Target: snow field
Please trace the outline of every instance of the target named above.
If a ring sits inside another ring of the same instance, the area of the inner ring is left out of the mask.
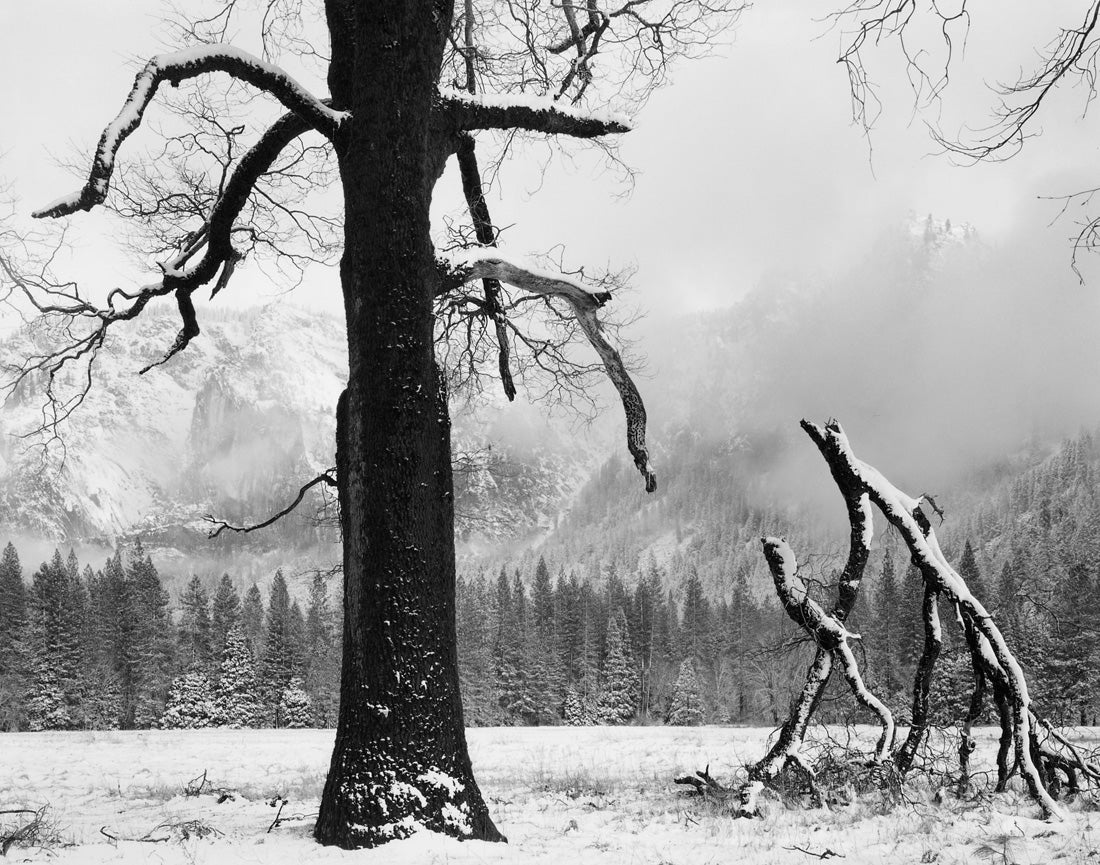
[[[789,810],[769,799],[763,820],[733,820],[682,794],[671,778],[707,766],[717,779],[729,779],[738,767],[762,754],[768,730],[728,728],[479,728],[468,732],[476,775],[497,823],[512,843],[497,846],[424,834],[374,850],[351,853],[317,846],[309,837],[332,746],[332,730],[205,730],[0,734],[0,809],[48,806],[62,843],[47,849],[12,848],[10,860],[70,863],[283,863],[344,862],[408,865],[415,863],[547,863],[574,865],[704,865],[708,863],[809,863],[830,849],[850,863],[1095,862],[1100,855],[1100,813],[1072,804],[1066,824],[1045,823],[1019,790],[962,803],[949,796],[937,804],[933,790],[918,785],[907,792],[910,802],[888,810],[872,795],[850,806],[818,810]],[[212,785],[239,794],[219,804],[217,795],[184,796],[183,788],[205,770]],[[982,729],[976,763],[980,771],[992,763],[994,731]],[[277,808],[267,802],[277,796],[288,799],[281,816],[294,818],[268,832]],[[164,838],[160,841],[109,840],[100,827],[117,838]]]

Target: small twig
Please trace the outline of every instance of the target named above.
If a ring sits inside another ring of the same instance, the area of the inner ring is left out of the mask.
[[[287,799],[281,799],[274,819],[268,828],[267,833],[270,834],[273,829],[277,827],[280,823],[281,814],[287,803]]]
[[[941,524],[945,521],[945,512],[937,504],[933,495],[928,493],[924,493],[920,496],[923,500],[928,502],[934,512],[939,518]]]
[[[820,853],[816,853],[809,849],[796,846],[784,847],[785,850],[802,852],[808,855],[824,860],[834,857],[839,858],[847,858],[844,854],[838,853],[827,848]]]
[[[203,773],[195,778],[188,782],[184,789],[184,795],[191,797],[201,795],[207,783],[207,774],[208,770],[204,769]]]
[[[144,836],[140,837],[131,837],[115,835],[108,831],[106,826],[100,827],[100,833],[115,843],[122,841],[149,843],[159,843],[171,840],[169,836],[161,837],[151,837],[151,832],[159,828],[162,828],[163,824],[156,827]]]

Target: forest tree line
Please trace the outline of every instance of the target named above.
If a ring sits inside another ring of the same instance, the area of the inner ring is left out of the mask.
[[[753,542],[735,543],[715,561],[709,537],[690,542],[686,539],[660,562],[651,554],[629,566],[619,559],[579,572],[541,557],[459,577],[457,589],[458,648],[467,723],[474,725],[585,723],[779,723],[801,681],[811,653],[752,564]],[[238,725],[333,725],[338,704],[340,611],[324,576],[314,575],[304,608],[291,599],[283,574],[276,573],[266,599],[255,584],[241,596],[228,574],[210,588],[195,576],[173,600],[140,544],[112,556],[98,572],[59,552],[25,580],[16,550],[10,543],[0,557],[0,724],[4,729]],[[1025,668],[1040,712],[1064,724],[1094,724],[1100,711],[1100,488],[1100,452],[1087,433],[1023,471],[1005,471],[949,515],[944,534],[949,556],[1005,632]],[[867,681],[903,722],[908,718],[912,673],[923,644],[920,579],[888,534],[879,538],[850,627],[862,636],[858,644]],[[932,696],[937,722],[949,725],[961,717],[971,690],[972,673],[951,609],[943,610],[944,646]],[[861,717],[839,687],[819,712],[826,721]],[[827,598],[836,551],[806,576]],[[763,534],[767,511],[752,511],[736,535]]]
[[[305,610],[290,597],[283,573],[275,573],[266,601],[255,583],[241,596],[231,577],[224,574],[211,595],[198,577],[192,577],[174,604],[157,570],[139,541],[126,554],[117,550],[98,571],[81,565],[72,550],[66,559],[59,550],[25,582],[17,549],[9,542],[0,556],[0,729],[97,729],[224,726],[333,726],[339,691],[339,619],[323,575],[314,576]]]

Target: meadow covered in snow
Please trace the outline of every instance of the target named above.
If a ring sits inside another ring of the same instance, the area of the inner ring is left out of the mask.
[[[473,729],[468,732],[475,771],[497,823],[510,839],[508,846],[466,842],[425,834],[369,851],[348,852],[316,845],[310,836],[334,735],[326,730],[226,730],[16,733],[0,735],[0,810],[49,806],[46,816],[54,838],[42,848],[11,848],[8,860],[71,863],[299,863],[318,862],[393,863],[531,863],[687,865],[710,863],[809,863],[830,850],[847,863],[1096,862],[1100,854],[1100,813],[1080,802],[1069,805],[1070,819],[1060,824],[1041,822],[1037,810],[1017,789],[996,798],[984,794],[962,802],[919,783],[904,791],[906,801],[887,805],[878,793],[823,809],[789,808],[776,798],[768,799],[762,820],[734,820],[683,794],[671,779],[708,765],[715,778],[731,779],[742,764],[760,756],[769,730],[736,728],[546,727]],[[993,730],[979,732],[978,768],[991,764]],[[208,782],[200,795],[184,795],[186,786],[205,771]],[[270,829],[282,802],[282,823]]]

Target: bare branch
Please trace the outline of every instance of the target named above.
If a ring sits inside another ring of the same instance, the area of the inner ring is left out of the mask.
[[[538,296],[559,297],[568,303],[578,324],[601,359],[607,374],[619,393],[624,409],[627,425],[627,444],[636,466],[645,480],[647,493],[655,491],[657,483],[656,475],[650,463],[645,440],[646,413],[643,401],[619,353],[604,336],[596,310],[612,298],[609,292],[592,292],[578,281],[542,270],[537,267],[507,259],[497,249],[472,249],[457,252],[447,260],[440,260],[444,287],[449,290],[472,279],[492,277]]]
[[[140,124],[145,111],[163,81],[176,85],[187,79],[214,72],[225,72],[274,96],[312,128],[331,138],[347,114],[330,108],[329,101],[316,98],[281,69],[232,46],[221,45],[197,47],[152,58],[139,73],[121,111],[102,133],[87,181],[81,191],[59,199],[32,214],[37,218],[54,218],[90,209],[103,202],[106,197],[120,146]]]
[[[259,179],[291,141],[309,130],[309,124],[298,115],[290,112],[275,122],[240,160],[212,208],[202,229],[189,235],[178,252],[161,266],[162,278],[131,293],[117,288],[109,294],[104,308],[85,300],[74,283],[56,283],[49,275],[49,260],[34,272],[25,272],[6,253],[0,252],[0,271],[40,315],[60,323],[61,345],[40,355],[27,358],[4,385],[9,394],[36,371],[47,374],[47,399],[53,411],[44,417],[42,428],[55,430],[82,402],[92,385],[92,367],[109,329],[116,322],[134,320],[153,299],[175,294],[182,319],[181,331],[163,359],[142,369],[143,373],[176,355],[200,332],[190,294],[220,275],[215,289],[223,288],[240,257],[232,242],[235,222]],[[65,367],[79,363],[83,366],[79,391],[71,398],[61,403],[52,389],[55,378]]]
[[[248,533],[268,527],[293,512],[303,500],[307,492],[315,486],[322,483],[334,488],[338,485],[334,473],[334,467],[312,479],[303,485],[295,498],[289,505],[262,522],[245,526],[234,526],[222,520],[219,520],[208,514],[203,517],[205,521],[215,526],[207,535],[212,539],[217,537],[225,530],[240,533]]]
[[[452,89],[441,89],[438,111],[447,119],[447,126],[458,131],[498,129],[519,129],[551,135],[562,135],[580,138],[593,138],[610,134],[627,133],[631,128],[626,118],[609,112],[587,112],[560,105],[549,98],[532,98],[479,94],[475,95]]]

